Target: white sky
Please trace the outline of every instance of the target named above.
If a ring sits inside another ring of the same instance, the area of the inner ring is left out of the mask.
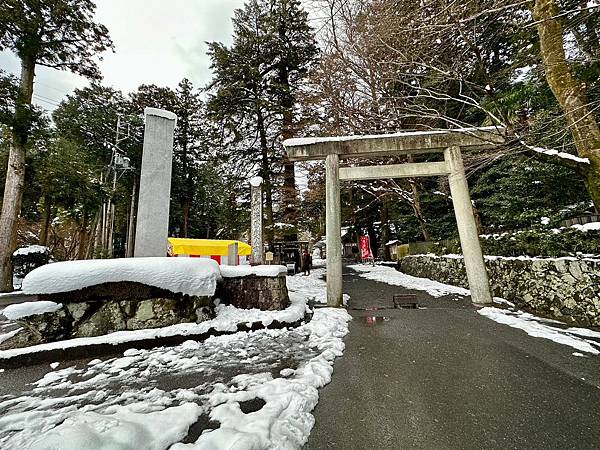
[[[127,93],[135,90],[140,84],[154,84],[173,88],[185,77],[189,78],[196,87],[203,87],[211,78],[210,61],[207,55],[207,42],[217,41],[231,45],[233,29],[231,21],[234,10],[243,7],[244,0],[97,0],[96,21],[106,26],[115,46],[115,51],[101,53],[102,59],[99,64],[103,77],[102,84],[119,89]],[[89,80],[67,72],[37,66],[36,72],[33,103],[51,112],[64,97],[75,89],[89,85]],[[20,68],[18,59],[9,51],[0,52],[0,68],[18,76]],[[306,175],[296,166],[297,181],[301,190],[305,190],[307,184]]]
[[[231,19],[234,10],[243,6],[244,0],[97,0],[96,20],[106,26],[115,45],[115,53],[105,52],[99,64],[104,78],[102,83],[127,92],[133,91],[141,84],[156,84],[160,86],[175,87],[182,78],[187,77],[198,87],[205,85],[211,78],[206,41],[219,41],[229,45],[233,30]],[[75,88],[87,86],[87,80],[67,72],[37,66],[33,101],[46,109],[53,110],[58,102]],[[17,75],[19,71],[19,63],[15,56],[6,51],[0,53],[0,68]]]

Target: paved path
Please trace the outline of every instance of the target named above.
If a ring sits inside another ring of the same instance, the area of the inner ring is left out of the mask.
[[[351,323],[344,356],[335,362],[333,381],[321,390],[319,402],[314,412],[316,423],[305,449],[492,449],[591,449],[600,447],[600,357],[581,358],[572,355],[574,349],[544,339],[529,337],[525,332],[496,323],[480,315],[465,302],[448,298],[434,299],[423,293],[364,279],[347,269],[344,278],[344,291],[351,295],[350,307],[391,306],[393,293],[416,293],[419,301],[426,309],[408,310],[350,311],[354,319]]]

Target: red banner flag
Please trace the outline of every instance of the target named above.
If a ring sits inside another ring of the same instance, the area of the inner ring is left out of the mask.
[[[360,236],[359,242],[359,246],[361,254],[361,259],[366,259],[373,258],[372,251],[371,253],[370,241],[369,236]]]

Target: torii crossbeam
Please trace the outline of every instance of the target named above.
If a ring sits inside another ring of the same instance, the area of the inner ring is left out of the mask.
[[[340,180],[358,180],[432,176],[448,176],[450,189],[473,303],[484,304],[492,303],[489,281],[480,244],[462,160],[461,148],[476,149],[492,148],[504,142],[503,130],[494,127],[407,132],[378,135],[287,139],[284,143],[290,161],[300,161],[325,159],[326,173],[326,231],[327,253],[327,300],[329,306],[340,306],[342,302],[342,266]],[[376,157],[443,152],[445,161],[354,167],[339,167],[340,158],[367,159]]]

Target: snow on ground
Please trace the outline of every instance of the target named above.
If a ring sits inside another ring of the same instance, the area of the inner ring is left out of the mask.
[[[327,303],[326,283],[325,278],[326,271],[325,264],[325,260],[313,258],[313,267],[311,270],[309,275],[305,276],[301,273],[287,277],[287,282],[288,290],[300,292],[311,300],[322,305]],[[348,294],[343,294],[343,303],[345,306],[350,298]]]
[[[318,389],[330,381],[334,359],[342,354],[344,347],[342,338],[348,331],[347,322],[350,318],[345,310],[325,308],[316,311],[312,321],[295,329],[263,330],[213,337],[203,342],[187,341],[178,346],[156,348],[149,350],[127,350],[121,357],[79,362],[75,365],[51,371],[22,392],[0,388],[7,394],[0,397],[0,447],[7,450],[24,448],[47,449],[53,448],[78,449],[135,448],[164,449],[175,443],[185,441],[170,448],[250,449],[259,448],[288,449],[300,448],[306,441],[314,422],[311,412],[318,400]],[[266,403],[253,412],[243,412],[241,403],[259,398]],[[187,433],[191,423],[196,425],[196,432]],[[11,377],[11,370],[6,370],[0,377]]]
[[[315,311],[312,321],[295,328],[235,333],[238,323],[294,322],[304,319],[308,297],[325,298],[324,270],[318,267],[310,277],[288,277],[291,306],[283,311],[242,310],[228,305],[217,305],[217,319],[197,324],[180,324],[165,328],[113,333],[105,336],[77,339],[0,352],[0,359],[18,354],[98,343],[116,343],[146,338],[202,333],[212,328],[233,333],[210,338],[202,342],[186,341],[182,345],[145,350],[129,349],[118,357],[50,364],[45,375],[28,385],[15,389],[14,384],[30,371],[20,368],[0,371],[0,449],[106,449],[110,448],[179,449],[298,449],[305,443],[315,421],[311,413],[318,400],[318,389],[331,381],[334,359],[342,354],[350,317],[344,309],[323,308]],[[1,322],[0,327],[15,327],[14,323]],[[248,410],[247,403],[255,405]]]
[[[51,312],[55,312],[62,308],[62,304],[49,301],[36,301],[32,302],[27,302],[9,305],[0,312],[9,320],[15,320],[29,316],[42,314]]]
[[[521,311],[510,311],[493,307],[485,307],[477,311],[478,313],[499,323],[523,330],[529,335],[533,337],[539,337],[551,340],[557,343],[569,346],[580,351],[596,355],[600,354],[600,332],[582,328],[559,328],[551,324],[560,324],[560,322],[546,319],[542,319],[531,314]]]
[[[218,263],[209,259],[187,258],[148,257],[146,258],[132,258],[85,260],[58,262],[42,266],[29,273],[23,281],[22,289],[25,294],[47,294],[71,291],[102,283],[127,281],[137,282],[183,294],[202,296],[210,296],[214,294],[217,282],[221,277]]]
[[[434,297],[439,297],[454,294],[466,296],[470,294],[470,290],[438,282],[430,279],[411,276],[398,271],[394,268],[386,266],[376,265],[377,266],[356,264],[347,266],[358,272],[360,277],[393,285],[400,286],[410,289],[425,291]]]

